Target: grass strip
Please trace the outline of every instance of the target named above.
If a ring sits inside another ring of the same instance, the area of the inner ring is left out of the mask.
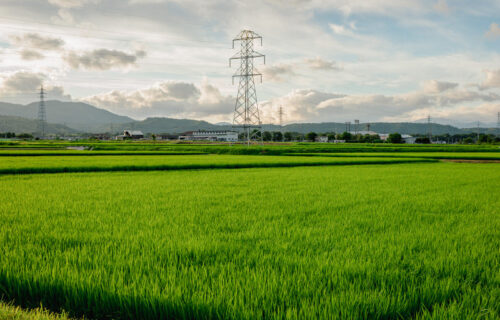
[[[69,319],[66,313],[62,313],[58,314],[51,312],[43,307],[39,307],[32,309],[23,309],[10,303],[0,302],[0,320],[69,320]]]
[[[19,176],[3,176],[0,180],[0,295],[28,308],[42,304],[53,311],[68,310],[71,316],[85,316],[101,319],[263,319],[498,319],[500,314],[498,283],[500,200],[495,192],[500,186],[500,172],[495,164],[478,165],[442,163],[416,163],[408,165],[389,166],[385,165],[309,168],[110,173]]]
[[[310,162],[298,161],[270,162],[240,163],[216,163],[194,164],[179,164],[147,165],[119,165],[103,167],[104,166],[56,167],[34,167],[12,168],[0,168],[0,174],[40,174],[44,173],[97,172],[135,171],[152,171],[210,169],[231,169],[254,168],[300,167],[301,166],[326,166],[349,165],[382,164],[422,163],[423,162],[437,162],[437,160],[431,159],[402,159],[393,158],[389,159],[365,159],[329,162],[323,161],[308,161]]]
[[[367,158],[375,157],[398,158],[420,158],[443,159],[451,159],[480,160],[500,160],[500,153],[462,153],[464,152],[450,153],[439,152],[433,153],[406,153],[397,152],[393,153],[286,153],[282,155],[286,156],[325,157],[369,157]]]
[[[0,157],[5,156],[15,156],[19,157],[24,156],[100,156],[107,155],[111,156],[134,155],[200,155],[207,154],[206,152],[188,151],[178,151],[180,152],[172,151],[74,151],[70,150],[66,151],[44,151],[46,150],[35,151],[31,150],[27,151],[8,151],[0,150]]]

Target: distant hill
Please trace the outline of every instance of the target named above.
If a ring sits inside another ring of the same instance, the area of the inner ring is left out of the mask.
[[[123,131],[125,129],[141,130],[145,133],[182,133],[187,131],[202,130],[227,130],[231,129],[231,126],[220,126],[204,121],[184,119],[175,119],[171,118],[153,117],[155,118],[150,118],[140,121],[135,121],[122,124],[113,125],[113,132]]]
[[[65,102],[54,100],[50,100],[45,102],[46,108],[46,112],[47,122],[52,123],[59,123],[75,129],[79,131],[90,132],[99,131],[100,127],[107,124],[117,124],[135,121],[129,117],[117,115],[106,110],[100,109],[88,104],[80,102]],[[34,102],[27,105],[13,104],[0,102],[0,115],[21,117],[29,119],[36,119],[38,115],[38,102]]]
[[[0,132],[14,132],[17,134],[24,133],[28,133],[32,134],[37,132],[37,120],[22,118],[23,117],[5,116],[0,116]],[[47,123],[46,130],[45,130],[47,134],[53,134],[62,135],[67,134],[76,133],[77,131],[63,125],[57,124]]]
[[[64,102],[53,100],[46,102],[46,116],[49,123],[58,123],[59,127],[53,127],[54,133],[58,130],[69,130],[73,129],[78,132],[99,133],[111,132],[116,133],[121,132],[125,129],[141,130],[145,133],[180,133],[197,130],[231,130],[232,126],[228,123],[221,123],[213,124],[205,121],[185,119],[178,119],[162,117],[154,117],[139,121],[104,110],[82,102]],[[428,130],[428,124],[422,121],[407,123],[397,123],[379,122],[370,124],[370,130],[379,133],[388,133],[397,132],[407,134],[426,134]],[[326,122],[322,123],[298,123],[285,125],[281,130],[301,133],[307,133],[313,131],[319,133],[333,132],[340,133],[346,130],[345,123]],[[33,120],[37,118],[38,110],[38,101],[25,105],[6,103],[0,102],[0,116],[20,117]],[[459,134],[477,132],[477,127],[460,128],[447,124],[431,123],[432,134],[436,135],[448,133],[453,134]],[[8,130],[0,127],[0,131],[33,132],[37,127],[27,123],[18,118],[10,124],[5,122],[5,128],[11,128]],[[263,130],[272,131],[280,131],[280,126],[269,124],[263,124]],[[492,127],[488,128],[481,127],[479,132],[497,134],[497,129]],[[367,130],[367,124],[361,123],[357,128],[361,131]],[[355,124],[351,123],[350,130],[356,131]]]
[[[428,127],[427,123],[397,123],[380,122],[376,123],[369,123],[370,130],[379,133],[389,133],[398,132],[404,134],[424,134],[428,133]],[[340,133],[347,130],[345,123],[324,122],[326,123],[300,123],[290,124],[283,126],[283,131],[299,132],[300,133],[317,132],[321,133],[330,132]],[[462,129],[454,127],[450,125],[444,125],[435,123],[431,123],[431,131],[433,135],[450,134],[460,134],[473,132],[477,132],[477,128],[466,128]],[[263,125],[264,130],[272,131],[279,130],[279,126],[273,125]],[[358,131],[365,131],[369,128],[366,123],[360,123],[357,128]],[[495,133],[495,128],[480,128],[480,132],[485,133]],[[351,123],[350,127],[350,131],[356,131],[356,127],[354,123]]]

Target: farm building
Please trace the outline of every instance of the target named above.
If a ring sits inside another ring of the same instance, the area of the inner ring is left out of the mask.
[[[140,139],[144,138],[144,134],[140,131],[136,130],[124,130],[124,131],[123,135],[120,135],[116,137],[117,140],[132,139]]]
[[[234,142],[238,140],[238,133],[235,131],[228,131],[224,130],[218,131],[208,131],[201,130],[197,131],[193,131],[187,132],[180,136],[179,135],[179,140],[202,141],[223,141]]]

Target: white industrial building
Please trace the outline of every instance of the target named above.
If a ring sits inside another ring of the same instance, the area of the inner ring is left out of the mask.
[[[234,142],[238,141],[238,132],[234,131],[228,131],[224,130],[216,131],[209,131],[200,130],[194,131],[187,132],[180,136],[179,135],[179,140],[200,141],[217,141]]]
[[[410,136],[412,135],[405,134],[401,134],[402,140],[404,143],[409,144],[415,144],[416,142],[416,137]],[[389,135],[388,133],[382,133],[384,134],[379,134],[379,136],[382,141],[386,141]]]

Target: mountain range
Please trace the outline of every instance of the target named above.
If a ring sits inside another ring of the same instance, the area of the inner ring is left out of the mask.
[[[115,114],[83,102],[65,102],[53,100],[45,102],[47,125],[45,132],[58,135],[82,133],[103,133],[107,132],[118,133],[126,129],[140,130],[145,133],[179,133],[197,130],[231,130],[232,126],[228,123],[213,124],[206,121],[160,117],[153,117],[142,120],[135,120],[129,117]],[[16,104],[0,102],[0,132],[36,133],[39,102],[34,102],[27,105]],[[345,123],[326,122],[322,123],[296,123],[285,125],[281,129],[279,125],[263,124],[263,130],[272,131],[286,131],[304,133],[313,131],[321,133],[328,132],[341,132],[346,131]],[[380,122],[369,124],[370,131],[381,133],[397,132],[411,134],[426,134],[429,129],[428,123],[421,121],[406,123]],[[431,123],[431,134],[459,134],[477,132],[477,128],[471,126],[467,128],[458,128],[448,124]],[[350,125],[350,131],[363,131],[368,129],[368,125],[361,122],[356,129],[354,124]],[[490,133],[497,133],[498,129],[493,127],[487,128],[481,127],[479,132]]]

